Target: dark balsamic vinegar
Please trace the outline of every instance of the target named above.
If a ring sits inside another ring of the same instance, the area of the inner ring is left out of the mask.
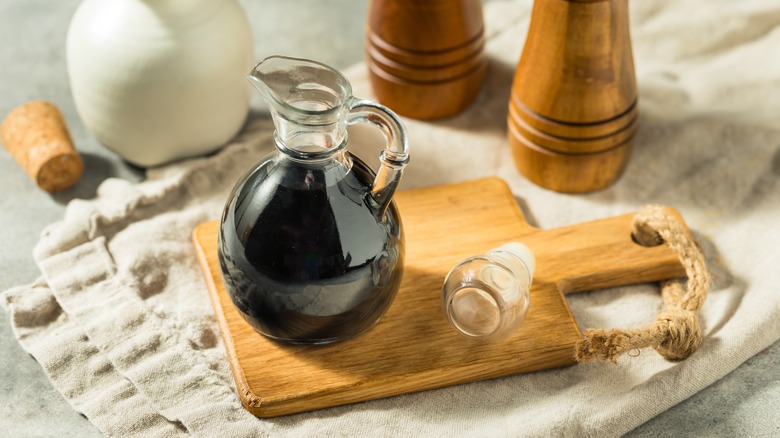
[[[404,251],[398,213],[393,203],[378,220],[378,210],[369,193],[374,174],[362,161],[348,154],[344,158],[353,162],[351,168],[336,160],[317,162],[301,162],[280,155],[261,164],[236,186],[223,214],[219,243],[219,257],[224,280],[230,297],[245,319],[260,333],[279,341],[298,343],[327,343],[355,336],[370,328],[389,307],[400,285]]]

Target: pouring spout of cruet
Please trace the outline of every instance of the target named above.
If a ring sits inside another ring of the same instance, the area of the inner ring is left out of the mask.
[[[350,83],[340,72],[326,65],[308,60],[276,56],[272,56],[258,63],[247,77],[268,103],[276,130],[275,139],[277,146],[291,152],[299,159],[321,159],[346,146],[347,126],[355,123],[366,122],[378,127],[384,135],[387,144],[380,157],[381,166],[377,173],[371,192],[371,197],[377,208],[377,215],[381,218],[390,202],[409,158],[408,145],[405,130],[399,118],[387,108],[379,104],[353,97]]]

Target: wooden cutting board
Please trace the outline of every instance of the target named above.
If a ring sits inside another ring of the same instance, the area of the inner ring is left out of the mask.
[[[633,243],[630,232],[631,214],[544,231],[528,225],[507,185],[497,177],[468,182],[402,192],[395,196],[406,230],[406,266],[401,288],[391,308],[375,327],[355,339],[325,346],[293,346],[276,344],[257,333],[244,321],[231,302],[222,282],[217,255],[218,221],[203,223],[194,230],[194,240],[242,402],[249,411],[260,417],[272,417],[520,373],[574,364],[574,346],[581,335],[563,295],[572,292],[685,276],[684,269],[666,245],[649,248]],[[457,262],[468,256],[483,253],[508,241],[522,241],[534,251],[537,261],[528,318],[516,333],[497,343],[464,338],[449,327],[441,308],[441,289],[445,275]]]

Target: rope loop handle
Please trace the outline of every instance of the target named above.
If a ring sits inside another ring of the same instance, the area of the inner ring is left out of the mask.
[[[635,215],[632,225],[632,235],[637,242],[646,246],[653,246],[665,243],[678,257],[686,272],[687,285],[680,279],[661,282],[661,290],[665,308],[660,311],[655,321],[643,328],[622,330],[586,329],[582,340],[576,344],[575,359],[580,362],[595,361],[610,361],[616,364],[618,356],[651,346],[667,360],[678,361],[686,359],[697,350],[702,340],[702,334],[698,319],[698,313],[707,296],[710,284],[710,277],[706,267],[704,255],[693,237],[682,224],[682,220],[663,206],[650,205],[645,207]]]

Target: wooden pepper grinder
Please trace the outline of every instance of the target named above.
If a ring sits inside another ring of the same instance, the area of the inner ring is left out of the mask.
[[[508,126],[509,140],[517,168],[531,181],[545,188],[563,192],[588,192],[604,188],[613,183],[622,173],[630,156],[637,125],[637,92],[629,30],[627,0],[535,0],[527,39],[514,79],[509,106]]]
[[[373,90],[378,100],[401,115],[419,119],[437,119],[452,116],[469,106],[477,96],[486,72],[487,60],[484,51],[484,31],[481,0],[371,0],[366,35],[366,58]]]

